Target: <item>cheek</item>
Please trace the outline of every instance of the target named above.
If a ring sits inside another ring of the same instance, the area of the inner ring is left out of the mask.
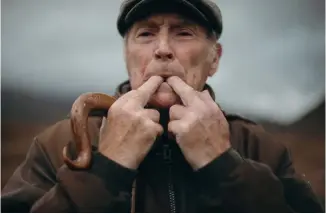
[[[186,80],[187,84],[194,88],[196,90],[200,90],[204,85],[206,81],[207,77],[200,69],[192,68],[194,69],[189,70]]]
[[[207,79],[209,71],[208,60],[207,62],[208,53],[206,47],[205,49],[201,47],[194,47],[191,49],[184,49],[182,53],[182,56],[184,56],[184,60],[181,62],[185,68],[186,72],[186,82],[195,89],[197,90],[201,89],[204,85]]]
[[[144,72],[149,60],[148,59],[146,52],[140,50],[142,49],[138,48],[133,48],[129,50],[128,49],[126,56],[126,62],[129,78],[131,85],[132,89],[138,88],[143,82],[144,76]]]

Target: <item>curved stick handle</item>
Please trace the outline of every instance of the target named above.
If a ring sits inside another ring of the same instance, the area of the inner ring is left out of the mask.
[[[78,156],[75,160],[71,160],[67,155],[67,146],[64,147],[63,152],[63,159],[67,166],[71,168],[80,169],[85,169],[89,167],[91,162],[91,153],[92,147],[88,131],[88,115],[91,109],[109,109],[116,99],[113,97],[100,93],[86,93],[79,96],[75,101],[72,106],[71,113],[71,118],[70,120],[73,133],[74,140],[76,144]]]

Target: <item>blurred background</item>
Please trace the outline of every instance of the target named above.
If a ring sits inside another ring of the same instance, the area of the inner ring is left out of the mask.
[[[218,74],[208,81],[216,93],[217,101],[226,112],[237,114],[262,124],[291,149],[295,167],[299,173],[303,173],[320,199],[324,201],[325,189],[325,0],[275,0],[271,1],[251,0],[216,0],[221,9],[224,22],[224,31],[220,40],[224,49]],[[2,147],[1,152],[1,183],[2,187],[24,157],[33,137],[57,121],[63,119],[69,113],[72,103],[81,93],[95,91],[113,94],[117,85],[128,78],[123,60],[122,41],[116,29],[116,22],[121,0],[27,0],[1,0],[1,24],[2,28],[1,55],[1,114]]]

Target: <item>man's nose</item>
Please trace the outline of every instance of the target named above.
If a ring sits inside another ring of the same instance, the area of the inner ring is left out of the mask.
[[[157,49],[154,54],[155,54],[155,59],[163,61],[170,61],[174,60],[174,56],[173,51],[172,52],[170,45],[169,47],[168,41],[160,41],[160,42]]]

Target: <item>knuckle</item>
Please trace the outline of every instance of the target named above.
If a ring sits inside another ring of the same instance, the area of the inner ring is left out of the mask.
[[[163,132],[163,129],[161,125],[157,124],[155,124],[154,127],[155,135],[156,135]]]
[[[152,131],[154,127],[154,122],[149,119],[147,119],[143,121],[143,124],[147,131]]]
[[[169,111],[169,115],[173,115],[175,110],[173,109],[176,107],[173,106],[171,107],[170,107]]]
[[[155,111],[155,113],[158,119],[159,118],[160,118],[161,115],[160,114],[158,111]]]
[[[143,114],[141,113],[143,112],[137,111],[132,113],[128,113],[130,114],[132,115],[130,115],[132,120],[135,121],[142,121],[144,118]]]
[[[144,120],[143,124],[144,128],[144,134],[150,136],[155,136],[161,131],[161,127],[160,126],[149,119],[148,120]]]
[[[160,112],[158,110],[154,109],[153,108],[153,112],[155,112],[155,114],[160,115]]]
[[[183,122],[182,121],[179,125],[181,134],[188,133],[190,131],[190,127],[189,123]]]
[[[170,114],[175,112],[177,107],[177,105],[174,105],[170,107],[169,112]]]
[[[123,102],[124,101],[120,98],[118,99],[110,106],[109,110],[115,110],[119,109]]]
[[[193,121],[191,122],[199,120],[201,117],[200,113],[192,111],[189,111],[187,116],[188,116],[189,121]]]
[[[143,112],[144,117],[150,120],[151,120],[155,121],[160,119],[160,113],[156,110],[152,109],[154,110],[150,109],[145,109]]]
[[[115,103],[109,108],[108,112],[109,116],[113,116],[120,115],[121,113],[121,108],[119,104],[120,103]]]

